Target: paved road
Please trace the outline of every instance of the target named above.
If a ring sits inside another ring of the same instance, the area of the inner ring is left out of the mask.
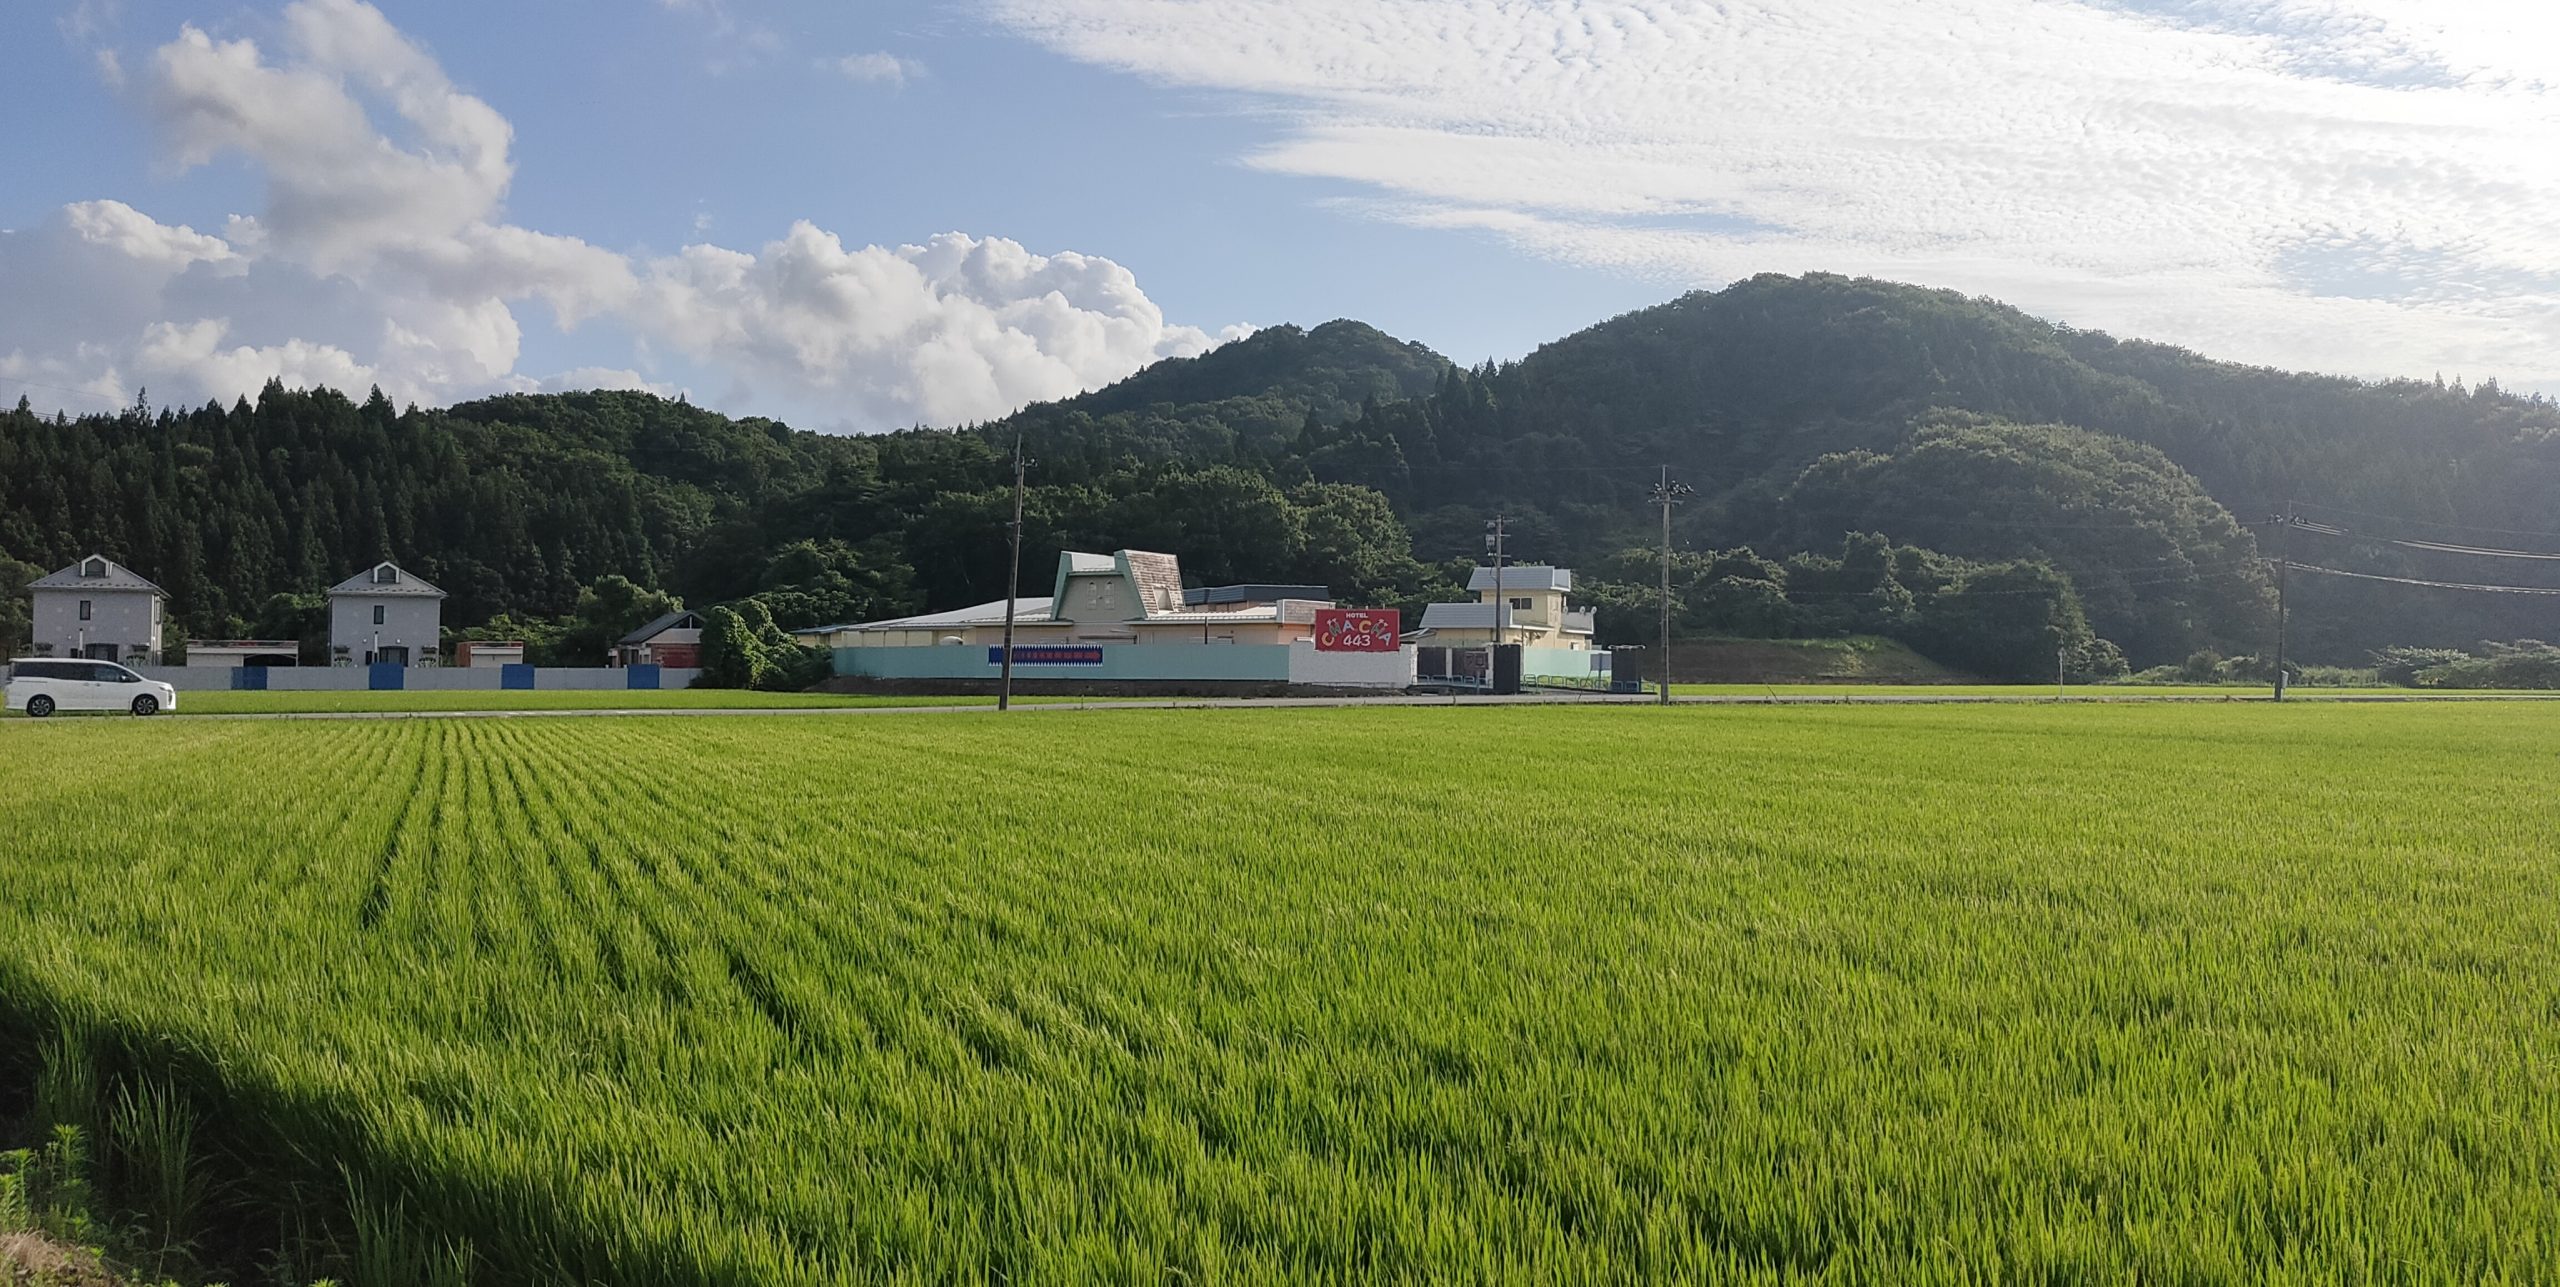
[[[798,718],[927,715],[991,715],[997,713],[991,703],[976,705],[799,707],[787,708],[605,708],[513,710],[423,710],[196,714],[174,713],[166,718],[181,720],[315,720],[756,717]],[[1536,692],[1514,696],[1419,696],[1155,699],[1031,703],[1014,706],[1016,713],[1190,709],[1284,709],[1346,707],[1483,707],[1533,705],[1656,705],[1659,699],[1649,696]],[[2269,694],[2147,694],[2138,691],[2078,694],[2063,698],[2024,691],[2014,694],[1947,694],[1875,693],[1674,695],[1673,703],[1684,706],[1863,706],[2083,704],[2270,703]],[[2560,693],[2372,694],[2319,694],[2296,691],[2290,700],[2319,703],[2384,703],[2560,700]]]

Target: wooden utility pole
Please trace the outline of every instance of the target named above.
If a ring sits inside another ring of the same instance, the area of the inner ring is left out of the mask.
[[[1487,546],[1493,560],[1495,598],[1493,605],[1494,645],[1498,649],[1506,640],[1505,623],[1507,612],[1503,572],[1505,539],[1507,530],[1507,516],[1498,513],[1487,525]],[[1488,678],[1491,673],[1489,658]]]
[[[2279,603],[2275,653],[2274,700],[2280,702],[2286,698],[2286,658],[2289,626],[2287,592],[2287,573],[2289,565],[2286,531],[2295,525],[2294,504],[2288,500],[2278,522],[2276,541],[2277,586]]]
[[[1002,646],[999,711],[1009,710],[1014,664],[1016,604],[1018,597],[1027,462],[1023,452],[1022,441],[1018,433],[1014,457],[1014,493],[1012,521],[1009,526],[1010,540],[1010,567]]]
[[[1671,575],[1671,509],[1694,491],[1685,484],[1675,484],[1670,480],[1669,467],[1666,463],[1662,466],[1661,479],[1653,491],[1652,500],[1661,509],[1660,628],[1662,674],[1659,689],[1659,704],[1670,704],[1672,674],[1671,634],[1672,620]]]

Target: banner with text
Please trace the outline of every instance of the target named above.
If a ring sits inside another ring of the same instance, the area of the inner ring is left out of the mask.
[[[1396,610],[1320,609],[1314,615],[1314,645],[1319,652],[1394,652],[1400,649],[1400,615]]]

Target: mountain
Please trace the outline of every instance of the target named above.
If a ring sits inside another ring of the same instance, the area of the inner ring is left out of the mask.
[[[2272,585],[2259,550],[2266,517],[2288,502],[2346,535],[2289,530],[2295,557],[2346,570],[2470,582],[2530,583],[2542,566],[2388,543],[2560,545],[2549,511],[2560,476],[2560,408],[2484,385],[2357,381],[2252,368],[2043,321],[1997,302],[1882,282],[1821,276],[1756,278],[1615,318],[1502,365],[1469,370],[1354,321],[1272,328],[1191,359],[1163,361],[1109,388],[960,429],[835,438],[635,393],[508,396],[431,411],[271,385],[252,403],[45,420],[22,407],[0,420],[0,581],[101,550],[160,579],[186,629],[202,635],[290,629],[308,593],[379,557],[394,556],[452,591],[451,621],[560,617],[609,575],[706,603],[756,593],[794,619],[948,607],[1004,593],[1013,452],[1029,457],[1024,566],[1039,568],[1060,548],[1165,547],[1202,579],[1320,580],[1373,603],[1412,604],[1446,592],[1491,514],[1507,515],[1514,556],[1584,566],[1609,628],[1637,631],[1653,592],[1643,564],[1660,520],[1646,498],[1665,464],[1698,492],[1677,514],[1682,619],[1697,630],[1812,635],[1858,629],[1918,642],[1961,635],[1957,598],[1974,593],[1971,621],[2111,639],[2139,665],[2260,649],[2271,631]],[[2291,578],[2299,656],[2352,663],[2379,646],[2551,635],[2540,600],[2303,575]]]
[[[2376,543],[2393,535],[2495,544],[2488,531],[2548,532],[2560,477],[2560,406],[2483,386],[2311,376],[2217,362],[2183,350],[2054,325],[1993,301],[1884,282],[1821,275],[1758,278],[1614,318],[1486,373],[1459,373],[1431,400],[1385,406],[1336,430],[1330,452],[1380,461],[1338,475],[1384,488],[1410,516],[1425,558],[1471,550],[1479,518],[1497,506],[1515,513],[1530,556],[1591,561],[1653,530],[1644,495],[1664,463],[1701,492],[1679,519],[1685,545],[1749,544],[1767,553],[1828,549],[1844,530],[1870,530],[1974,558],[2047,558],[2074,576],[2101,631],[2149,661],[2173,660],[2184,646],[2255,651],[2270,633],[2267,581],[2241,523],[2260,524],[2285,504],[2359,531],[2345,543],[2294,533],[2295,553],[2352,569],[2465,581],[2533,581],[2537,563],[2471,561]],[[2304,655],[2351,662],[2390,642],[2462,643],[2551,632],[2536,600],[2295,577]],[[2005,429],[2006,443],[1945,432],[1950,415]]]
[[[1265,397],[1295,403],[1326,421],[1339,421],[1358,411],[1364,403],[1418,397],[1433,393],[1450,362],[1423,345],[1397,339],[1358,321],[1334,320],[1307,331],[1289,324],[1266,328],[1197,357],[1170,359],[1153,365],[1112,386],[1055,405],[1098,417],[1152,407],[1219,402],[1242,397]]]

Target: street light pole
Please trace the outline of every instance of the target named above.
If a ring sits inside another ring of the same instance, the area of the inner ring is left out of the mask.
[[[1659,688],[1659,703],[1668,706],[1671,693],[1671,634],[1672,612],[1671,587],[1671,509],[1695,492],[1687,484],[1671,482],[1668,464],[1662,466],[1661,480],[1652,492],[1652,501],[1660,507],[1662,528],[1660,586],[1660,633],[1662,672]]]

